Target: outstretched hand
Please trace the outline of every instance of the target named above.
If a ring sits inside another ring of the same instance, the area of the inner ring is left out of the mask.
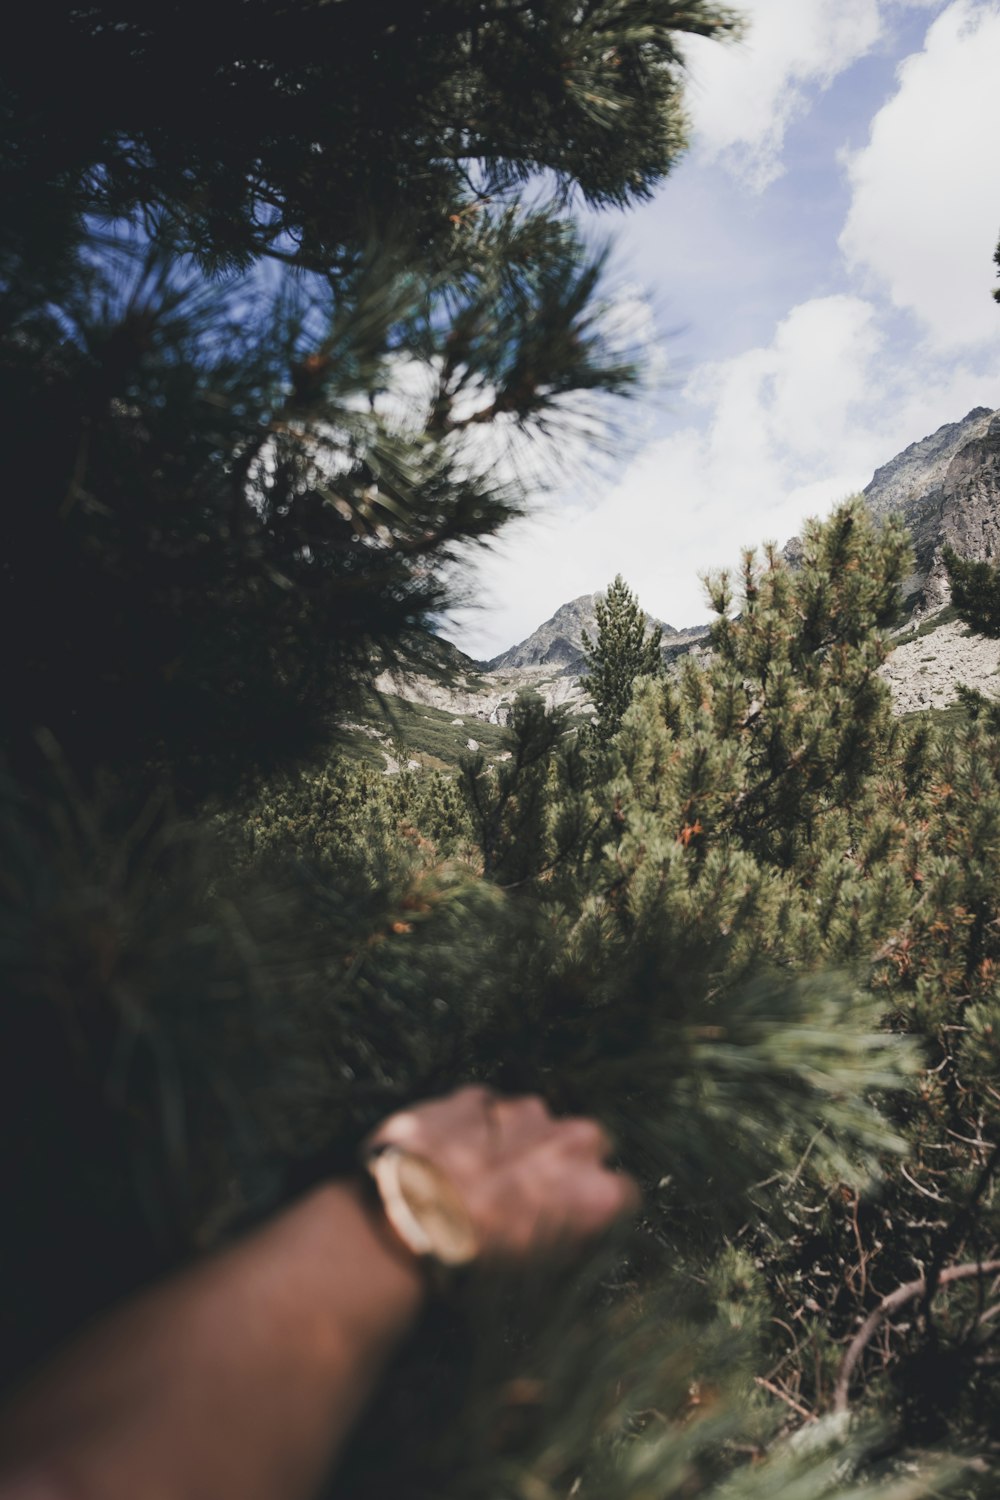
[[[401,1337],[411,1327],[427,1289],[421,1267],[388,1239],[356,1179],[324,1183],[244,1239],[125,1303],[88,1330],[12,1402],[0,1424],[0,1500],[181,1500],[196,1493],[252,1500],[304,1500],[313,1493]],[[597,1122],[583,1118],[555,1119],[539,1097],[506,1099],[484,1088],[471,1087],[393,1115],[374,1132],[368,1148],[397,1147],[454,1206],[481,1262],[520,1264],[545,1256],[570,1256],[639,1202],[633,1179],[607,1167],[612,1143]]]
[[[366,1143],[369,1152],[393,1146],[422,1158],[453,1187],[471,1222],[478,1248],[477,1259],[485,1263],[516,1262],[542,1255],[570,1255],[639,1205],[639,1191],[632,1178],[607,1166],[613,1146],[599,1123],[589,1118],[554,1118],[540,1097],[505,1098],[484,1087],[470,1085],[448,1096],[393,1114],[379,1126]]]

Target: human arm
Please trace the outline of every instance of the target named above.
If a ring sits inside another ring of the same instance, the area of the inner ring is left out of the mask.
[[[260,1230],[136,1299],[88,1332],[10,1408],[0,1428],[0,1500],[278,1500],[312,1495],[396,1346],[412,1326],[426,1294],[421,1263],[395,1237],[358,1182],[336,1182],[317,1188]],[[553,1120],[539,1099],[502,1100],[482,1089],[468,1089],[389,1118],[371,1139],[374,1146],[395,1145],[423,1156],[452,1183],[469,1212],[483,1261],[518,1263],[547,1252],[574,1250],[636,1202],[633,1183],[603,1166],[609,1143],[591,1120]]]

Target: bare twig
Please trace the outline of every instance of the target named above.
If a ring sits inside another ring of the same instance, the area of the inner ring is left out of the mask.
[[[810,1421],[814,1422],[818,1420],[816,1415],[783,1390],[764,1377],[754,1376],[755,1383],[785,1403],[801,1416]]]
[[[907,1171],[905,1163],[900,1163],[901,1173],[916,1191],[922,1195],[938,1203],[947,1204],[951,1202],[940,1194],[929,1189],[923,1186]]]
[[[930,1322],[930,1309],[946,1257],[955,1253],[963,1241],[968,1229],[973,1222],[975,1211],[981,1198],[991,1183],[994,1174],[1000,1164],[1000,1143],[986,1143],[981,1140],[974,1143],[981,1147],[991,1146],[990,1154],[981,1169],[969,1197],[955,1218],[948,1233],[940,1242],[926,1277],[926,1287],[924,1297],[925,1316]]]
[[[848,1411],[850,1382],[855,1369],[868,1344],[887,1316],[927,1292],[927,1277],[922,1277],[898,1288],[884,1298],[863,1323],[846,1351],[839,1370],[835,1387],[833,1408],[836,1413]],[[983,1262],[969,1262],[943,1269],[938,1275],[937,1286],[942,1287],[954,1282],[975,1277],[1000,1274],[1000,1259]]]

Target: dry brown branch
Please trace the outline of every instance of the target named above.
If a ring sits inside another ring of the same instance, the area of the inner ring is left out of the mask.
[[[838,1373],[834,1394],[833,1408],[835,1412],[847,1412],[849,1404],[849,1390],[852,1375],[865,1349],[887,1316],[925,1293],[927,1284],[925,1276],[897,1288],[886,1296],[864,1321],[845,1353]],[[952,1266],[941,1271],[937,1283],[940,1288],[957,1281],[979,1276],[1000,1274],[1000,1259],[983,1262],[973,1262]]]
[[[901,1163],[900,1168],[903,1176],[918,1193],[936,1202],[941,1203],[948,1204],[949,1200],[944,1197],[940,1194],[925,1187],[918,1182],[907,1170],[905,1163]]]
[[[810,1421],[814,1422],[818,1420],[815,1414],[810,1411],[786,1392],[764,1377],[754,1376],[755,1383],[785,1403],[801,1416]]]

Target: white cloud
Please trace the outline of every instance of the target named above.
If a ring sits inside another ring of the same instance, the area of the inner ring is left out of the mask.
[[[837,295],[806,295],[748,348],[731,341],[725,356],[699,365],[673,401],[673,427],[586,491],[568,478],[560,500],[507,534],[479,568],[475,588],[480,610],[459,618],[455,637],[470,652],[487,657],[523,638],[567,599],[602,588],[620,571],[649,610],[679,626],[709,618],[698,574],[715,567],[737,565],[741,546],[793,536],[808,515],[825,513],[903,448],[979,405],[1000,406],[1000,313],[991,299],[991,258],[1000,224],[1000,0],[926,0],[936,11],[923,48],[901,63],[892,95],[873,119],[870,143],[847,164],[853,201],[838,247],[816,262],[826,283],[850,288]],[[759,183],[777,171],[787,122],[814,92],[875,43],[892,16],[892,0],[756,0],[758,50],[713,63],[697,105],[703,155],[736,158]],[[774,264],[781,268],[801,245],[781,219],[774,238]],[[843,114],[833,111],[835,124],[816,118],[831,164],[842,137]],[[705,176],[731,216],[739,189],[716,173]]]
[[[873,118],[869,144],[848,159],[848,172],[854,198],[839,242],[849,268],[885,289],[895,306],[915,313],[932,343],[940,349],[1000,340],[1000,321],[990,295],[992,284],[991,258],[1000,232],[1000,3],[996,0],[955,0],[930,27],[923,50],[901,63],[897,92]]]
[[[828,87],[839,74],[870,51],[883,36],[893,9],[939,5],[941,0],[756,0],[743,8],[749,24],[746,36],[735,45],[721,46],[707,39],[691,38],[684,44],[691,75],[687,96],[699,159],[724,161],[750,188],[760,191],[781,174],[783,141],[789,125],[806,110],[816,91]]]
[[[812,299],[794,308],[779,324],[770,343],[696,370],[681,396],[684,426],[646,446],[601,495],[554,506],[510,531],[479,567],[476,591],[481,609],[461,615],[455,637],[472,654],[489,657],[524,637],[568,599],[603,588],[619,570],[651,611],[680,627],[709,617],[698,574],[718,566],[735,566],[742,546],[789,539],[808,515],[820,514],[867,483],[876,468],[910,443],[979,405],[1000,402],[1000,356],[977,365],[913,360],[908,349],[891,353],[875,304],[845,295]]]

